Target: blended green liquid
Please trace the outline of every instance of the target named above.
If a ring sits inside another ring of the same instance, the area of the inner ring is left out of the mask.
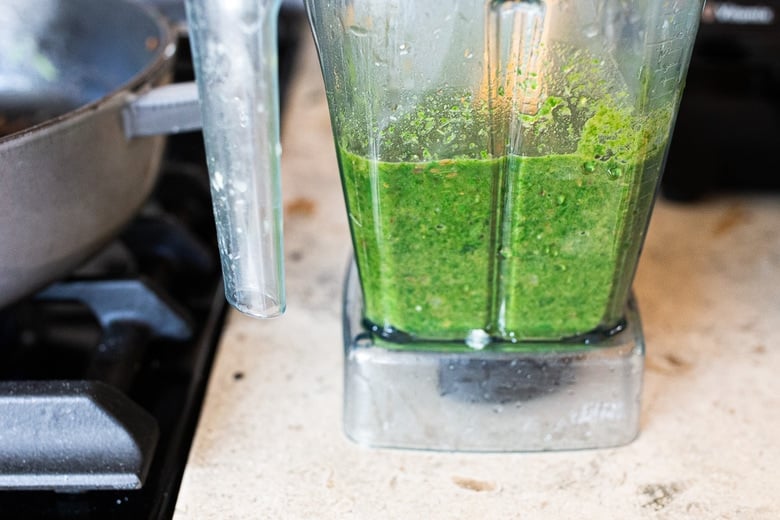
[[[398,334],[420,340],[462,340],[475,330],[485,330],[490,336],[511,342],[529,339],[562,339],[619,323],[641,244],[641,237],[650,210],[663,148],[649,145],[647,137],[626,119],[600,116],[587,123],[576,152],[530,157],[511,155],[498,158],[444,160],[420,162],[379,162],[340,149],[340,166],[365,304],[364,318],[389,335]]]

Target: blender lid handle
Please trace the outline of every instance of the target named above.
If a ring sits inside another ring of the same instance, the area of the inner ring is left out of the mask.
[[[281,315],[286,308],[283,259],[281,178],[280,174],[279,107],[277,68],[277,22],[280,0],[185,0],[188,27],[203,124],[203,131],[226,298],[239,311],[252,316],[267,318]]]

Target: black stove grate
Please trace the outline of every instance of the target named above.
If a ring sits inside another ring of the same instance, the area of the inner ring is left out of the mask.
[[[0,382],[17,390],[15,416],[22,415],[26,398],[30,415],[40,412],[39,386],[30,391],[30,382],[39,381],[56,387],[57,382],[103,381],[131,404],[136,403],[151,416],[159,432],[159,441],[151,449],[151,461],[138,463],[150,467],[144,486],[138,490],[98,491],[66,493],[47,491],[0,491],[1,518],[169,518],[196,423],[208,372],[222,326],[225,306],[223,297],[205,168],[191,164],[182,169],[175,161],[165,163],[156,193],[136,221],[111,246],[68,279],[1,313],[0,324]],[[114,438],[99,439],[100,424],[94,431],[84,426],[82,433],[96,436],[95,445],[108,445],[119,455],[123,455],[121,428]],[[193,156],[201,155],[199,134],[172,137],[170,147],[191,147]],[[74,395],[60,392],[60,403],[53,408],[62,408]],[[57,451],[58,447],[38,446],[43,458]],[[39,438],[56,444],[57,436],[39,432]],[[74,407],[88,416],[95,411],[88,406]],[[80,388],[76,395],[89,395],[89,389]],[[57,399],[57,391],[48,392],[49,399]],[[33,475],[37,465],[28,465]],[[79,453],[61,455],[64,459]]]

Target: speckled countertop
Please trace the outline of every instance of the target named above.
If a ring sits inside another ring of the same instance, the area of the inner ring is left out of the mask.
[[[341,430],[342,350],[340,299],[350,244],[324,94],[312,44],[304,45],[288,107],[283,134],[288,313],[278,320],[259,321],[231,312],[214,367],[205,404],[176,506],[176,519],[327,518],[517,518],[780,519],[780,237],[780,196],[722,197],[692,205],[677,205],[662,201],[657,205],[635,284],[645,328],[647,354],[640,437],[630,445],[616,449],[536,454],[450,454],[361,448],[346,439]]]

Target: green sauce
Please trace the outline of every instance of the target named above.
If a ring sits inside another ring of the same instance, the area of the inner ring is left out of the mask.
[[[630,114],[601,106],[584,125],[576,148],[571,153],[395,162],[374,161],[340,149],[339,158],[356,257],[365,301],[365,319],[391,335],[396,331],[420,340],[461,340],[475,330],[484,330],[493,337],[511,342],[533,339],[559,339],[615,326],[621,318],[650,210],[668,130],[668,116],[658,115],[659,125],[637,120]]]

